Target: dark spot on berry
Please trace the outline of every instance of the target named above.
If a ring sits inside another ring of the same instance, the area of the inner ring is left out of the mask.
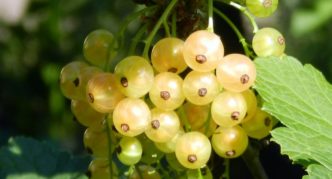
[[[244,117],[245,119],[248,115],[248,112],[247,111]]]
[[[235,155],[236,154],[235,150],[230,150],[232,151],[228,151],[225,153],[227,157],[231,157]]]
[[[89,101],[90,103],[94,103],[94,97],[92,93],[88,93]]]
[[[84,174],[90,179],[92,176],[92,174],[90,170],[89,170]]]
[[[263,6],[266,8],[268,8],[272,6],[272,0],[264,0],[263,2]]]
[[[93,152],[91,148],[90,147],[86,147],[86,151],[90,154],[93,154]]]
[[[271,119],[267,117],[264,119],[264,125],[267,127],[271,125]]]
[[[190,156],[189,154],[187,160],[191,163],[193,163],[198,160],[197,159],[196,155],[192,154],[190,154]]]
[[[277,39],[277,40],[279,44],[280,45],[284,45],[285,41],[286,40],[282,37],[284,36],[279,36]]]
[[[129,125],[127,124],[121,124],[121,127],[122,131],[126,132],[130,130]]]
[[[170,93],[167,91],[161,91],[160,93],[160,97],[165,100],[168,100],[170,97]]]
[[[198,94],[200,97],[204,97],[207,93],[207,89],[205,88],[201,88],[198,90]]]
[[[232,112],[231,117],[232,120],[236,120],[237,121],[239,119],[240,113],[236,111],[234,112]]]
[[[157,120],[153,120],[151,123],[152,128],[154,129],[158,129],[160,126],[160,122]]]
[[[173,67],[169,69],[168,68],[168,72],[176,73],[178,70],[179,69]]]
[[[77,87],[78,87],[80,82],[79,78],[76,78],[73,82],[76,88]]]
[[[245,84],[249,82],[250,77],[246,74],[245,74],[241,76],[240,81],[242,84]]]
[[[124,87],[128,87],[128,81],[126,77],[122,77],[120,80],[122,86]]]
[[[202,55],[197,55],[195,59],[197,63],[202,64],[206,62],[207,60],[206,56]]]
[[[115,149],[118,154],[119,154],[123,151],[122,150],[121,146],[119,146]]]

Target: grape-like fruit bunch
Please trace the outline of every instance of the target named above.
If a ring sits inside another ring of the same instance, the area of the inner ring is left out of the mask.
[[[136,178],[138,169],[148,178],[161,178],[156,168],[160,168],[160,161],[164,160],[176,171],[188,170],[184,173],[188,176],[196,176],[195,169],[201,171],[208,171],[211,179],[211,172],[207,165],[213,151],[222,158],[236,158],[244,153],[249,143],[249,137],[259,140],[267,136],[276,122],[274,118],[260,109],[253,88],[256,77],[256,68],[250,57],[238,53],[224,54],[224,46],[220,37],[216,34],[208,30],[198,30],[193,32],[184,40],[174,37],[163,38],[155,43],[150,56],[151,60],[137,55],[127,56],[116,65],[113,73],[104,70],[116,54],[116,43],[112,33],[105,30],[95,30],[86,37],[83,47],[83,51],[86,61],[77,61],[71,62],[64,66],[60,75],[60,87],[65,97],[71,100],[71,109],[77,121],[87,128],[83,136],[84,147],[94,156],[88,171],[90,178],[102,178],[119,177],[124,174],[112,160],[117,160],[125,166],[131,166],[129,178]],[[285,45],[283,36],[276,30],[272,28],[262,28],[253,37],[253,49],[258,57],[280,56],[284,53]],[[247,7],[255,16],[262,17],[270,15],[275,9],[277,1],[254,1],[246,0]]]

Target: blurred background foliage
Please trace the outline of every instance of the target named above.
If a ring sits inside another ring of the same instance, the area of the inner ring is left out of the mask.
[[[70,101],[64,98],[59,90],[58,79],[61,68],[67,63],[76,59],[83,59],[82,52],[82,46],[85,36],[94,29],[103,28],[115,33],[119,30],[121,23],[126,16],[139,8],[131,0],[100,0],[96,1],[80,0],[0,0],[0,96],[0,145],[4,145],[10,136],[24,135],[40,139],[50,139],[58,142],[67,150],[78,153],[83,151],[82,139],[83,127],[73,121],[73,117],[70,111]],[[332,18],[332,1],[322,0],[279,0],[279,8],[273,16],[266,19],[257,19],[260,27],[271,26],[280,30],[286,38],[286,53],[296,57],[304,63],[311,63],[323,73],[330,82],[332,78]],[[247,33],[249,43],[252,36],[251,27],[246,25],[246,18],[236,18],[237,24],[243,22],[242,29]],[[138,23],[129,25],[126,34],[128,40],[135,33]],[[14,9],[8,2],[21,4],[18,9]],[[232,43],[236,43],[238,39],[233,39]],[[226,34],[219,34],[226,37]]]

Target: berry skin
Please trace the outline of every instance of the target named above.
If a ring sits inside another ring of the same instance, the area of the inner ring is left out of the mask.
[[[235,158],[241,155],[246,149],[248,145],[248,137],[245,131],[239,126],[233,126],[235,127],[227,128],[219,127],[215,132],[215,133],[212,137],[211,143],[214,150],[218,155],[224,158]]]
[[[219,91],[220,91],[218,82],[216,77],[213,73],[209,72],[204,72],[190,71],[192,72],[188,73],[183,82],[183,93],[187,100],[194,104],[199,105],[204,105],[208,104],[213,101],[214,98],[218,95]]]
[[[113,123],[115,127],[119,133],[125,136],[133,137],[138,135],[144,132],[147,128],[150,122],[151,118],[151,113],[149,108],[145,102],[143,100],[134,98],[126,98],[121,101],[118,104],[115,108],[113,112]]]
[[[259,17],[267,17],[273,14],[277,8],[278,4],[278,0],[246,0],[246,5],[248,9],[254,16]]]
[[[148,138],[155,142],[165,142],[169,141],[176,135],[180,128],[180,121],[178,115],[173,111],[165,111],[161,109],[157,108],[155,108],[151,110],[151,121],[147,128],[145,132]]]
[[[99,29],[89,33],[87,37],[85,38],[83,46],[83,53],[87,61],[94,65],[98,66],[99,67],[103,67],[105,66],[108,59],[115,56],[116,54],[117,53],[111,54],[111,47],[113,44],[114,38],[112,33],[106,30],[100,29]]]
[[[283,53],[284,55],[285,47],[285,40],[283,36],[280,32],[273,28],[263,28],[256,32],[256,33],[253,38],[252,44],[255,52],[259,57],[275,56],[280,57]]]
[[[123,164],[128,165],[133,165],[139,162],[142,156],[142,152],[143,152],[141,143],[140,142],[137,138],[133,137],[124,137],[120,140],[119,145],[116,149],[117,156],[118,158]]]
[[[153,104],[157,107],[164,110],[173,110],[181,106],[185,99],[182,89],[183,82],[182,78],[178,75],[170,72],[162,72],[155,76],[154,82],[152,87],[150,91],[149,92],[149,96]]]
[[[119,101],[121,101],[124,97],[124,96],[118,89],[115,84],[115,77],[113,74],[109,73],[100,73],[98,74],[93,76],[89,81],[86,88],[86,95],[88,99],[89,104],[97,111],[101,113],[107,113],[112,112],[115,107]]]
[[[130,56],[128,57],[127,57],[121,61],[116,65],[114,73],[116,77],[116,84],[118,88],[125,96],[135,98],[139,98],[143,96],[148,93],[152,86],[154,78],[154,74],[153,69],[149,62],[145,59],[143,57],[137,56]]]
[[[241,123],[244,118],[247,111],[246,101],[241,93],[236,93],[228,91],[224,91],[218,95],[214,100],[211,107],[211,114],[214,121],[219,125],[225,127],[231,127]]]
[[[190,68],[196,71],[204,72],[208,72],[214,70],[224,55],[224,48],[219,36],[213,33],[206,30],[198,30],[200,31],[193,32],[185,41],[183,49],[183,54],[185,61]]]
[[[253,117],[249,120],[243,123],[242,122],[242,127],[246,132],[249,137],[257,139],[261,139],[269,135],[271,130],[272,130],[273,124],[274,120],[273,122],[272,116],[258,108],[256,111],[256,112]]]
[[[181,136],[178,140],[176,144],[175,153],[178,160],[180,164],[181,164],[185,167],[191,169],[196,169],[200,168],[206,164],[210,157],[211,153],[211,144],[208,138],[203,134],[199,132],[188,132]]]
[[[187,68],[187,64],[185,63],[184,58],[182,52],[184,42],[180,39],[172,37],[167,37],[169,38],[164,38],[158,41],[153,48],[151,54],[151,61],[154,68],[159,72],[172,72],[178,74],[182,72]]]
[[[240,54],[230,54],[224,57],[224,58],[219,64],[216,70],[216,75],[219,82],[222,86],[224,88],[227,90],[235,92],[240,92],[244,91],[248,89],[252,86],[256,78],[256,70],[255,65],[247,56]]]
[[[81,87],[82,86],[79,77],[81,73],[84,68],[88,67],[88,64],[85,63],[80,61],[75,61],[67,64],[63,67],[60,73],[60,88],[62,93],[65,97],[69,99],[80,100],[85,100],[85,96],[84,92]]]

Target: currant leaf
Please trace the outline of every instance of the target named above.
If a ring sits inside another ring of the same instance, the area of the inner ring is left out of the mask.
[[[302,65],[297,59],[287,56],[281,58],[273,57],[259,58],[255,59],[257,71],[257,78],[255,88],[264,100],[263,109],[279,119],[285,126],[272,131],[272,140],[280,144],[282,153],[287,155],[294,161],[307,167],[309,178],[324,178],[321,174],[323,169],[328,176],[332,174],[332,141],[332,86],[327,82],[322,73],[310,65]]]

